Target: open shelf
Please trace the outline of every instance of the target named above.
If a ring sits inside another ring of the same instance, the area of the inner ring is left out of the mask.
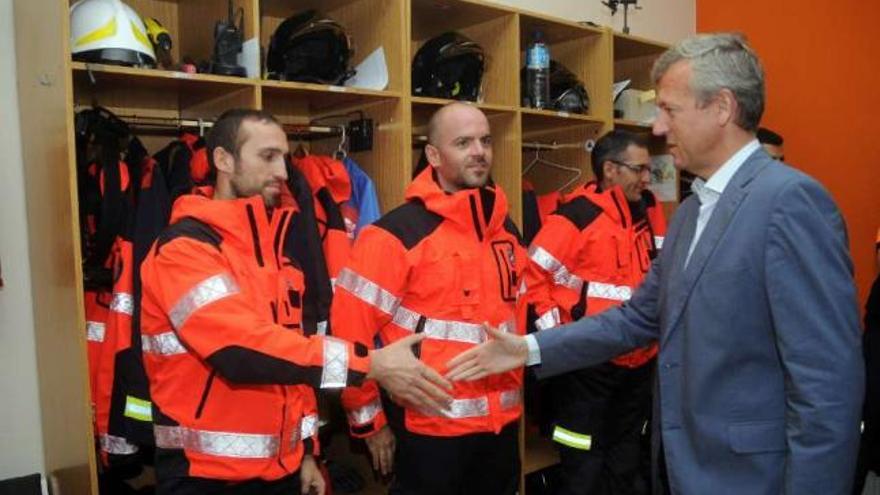
[[[192,74],[170,71],[73,62],[74,106],[85,106],[100,105],[118,114],[148,117],[215,118],[227,109],[237,107],[254,107],[257,103],[257,82],[251,79],[203,74]]]
[[[75,77],[88,77],[89,71],[94,75],[96,84],[104,84],[117,85],[130,87],[130,85],[155,87],[163,89],[173,88],[194,87],[201,84],[206,86],[217,85],[252,87],[258,83],[255,79],[199,73],[190,73],[159,69],[141,68],[82,62],[71,62]]]
[[[621,128],[635,132],[646,132],[650,133],[652,128],[652,124],[648,123],[644,123],[631,120],[615,118],[614,123],[615,128]]]
[[[481,46],[486,56],[482,84],[481,102],[512,107],[518,105],[519,97],[519,81],[516,75],[519,69],[519,60],[517,44],[518,34],[518,18],[514,12],[500,7],[493,7],[486,4],[457,0],[411,0],[412,30],[410,44],[410,63],[422,45],[432,38],[448,31],[456,31],[476,42]]]
[[[393,92],[400,92],[404,90],[404,78],[409,72],[404,65],[404,55],[406,33],[404,0],[301,0],[293,2],[289,0],[260,0],[260,45],[264,55],[268,52],[269,41],[277,28],[285,19],[308,10],[316,10],[341,24],[352,41],[353,53],[350,64],[353,69],[376,49],[382,47],[388,68],[389,82],[386,89]]]
[[[172,38],[171,58],[174,64],[179,64],[185,56],[197,62],[210,59],[213,53],[214,41],[214,26],[217,21],[226,20],[228,16],[228,5],[226,1],[208,0],[127,0],[126,3],[142,17],[152,17],[159,21],[169,32]],[[233,0],[234,10],[243,9],[244,15],[243,28],[245,41],[256,36],[256,24],[257,0]]]
[[[610,111],[610,102],[611,94],[608,81],[610,77],[610,46],[604,29],[600,29],[538,15],[524,14],[520,16],[520,32],[519,36],[520,54],[520,68],[525,67],[526,49],[532,41],[534,33],[539,30],[543,33],[544,39],[549,46],[551,59],[559,63],[574,74],[584,85],[590,100],[587,115],[601,117]]]

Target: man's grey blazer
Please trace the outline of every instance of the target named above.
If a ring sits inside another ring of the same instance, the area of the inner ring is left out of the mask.
[[[535,373],[542,378],[593,365],[656,339],[660,342],[654,401],[655,484],[659,439],[664,449],[670,487],[674,494],[801,495],[850,495],[858,442],[864,378],[857,305],[844,222],[831,197],[814,179],[773,159],[759,149],[741,166],[725,189],[685,268],[685,262],[700,206],[695,194],[682,203],[671,224],[662,251],[645,280],[629,302],[594,317],[536,334],[542,360]]]

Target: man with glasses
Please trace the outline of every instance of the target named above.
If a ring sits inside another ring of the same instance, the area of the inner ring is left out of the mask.
[[[647,187],[650,181],[650,160],[646,137],[622,130],[614,130],[599,139],[592,152],[592,167],[596,180],[576,189],[546,222],[532,242],[526,279],[539,330],[554,331],[552,327],[598,313],[627,300],[643,279],[662,244],[665,221],[660,205]],[[553,436],[561,455],[562,479],[560,494],[633,494],[646,492],[646,482],[639,477],[640,437],[650,413],[652,371],[657,345],[653,343],[607,362],[558,377],[552,385],[554,407]]]

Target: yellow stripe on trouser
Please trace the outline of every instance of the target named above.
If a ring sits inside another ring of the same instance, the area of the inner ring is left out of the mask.
[[[127,395],[124,416],[140,421],[151,422],[152,420],[152,415],[151,402]]]
[[[554,441],[572,448],[582,450],[590,450],[591,446],[591,436],[589,435],[577,433],[557,425],[554,429],[552,437]]]

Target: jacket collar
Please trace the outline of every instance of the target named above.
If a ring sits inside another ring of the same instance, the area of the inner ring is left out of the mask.
[[[214,187],[207,186],[194,189],[192,194],[183,195],[176,200],[173,206],[170,223],[174,223],[186,217],[197,219],[211,226],[223,239],[223,243],[238,252],[254,257],[258,265],[265,266],[280,264],[281,244],[294,211],[292,207],[276,207],[269,215],[260,196],[227,200],[214,199]]]
[[[480,188],[467,189],[453,193],[449,193],[443,190],[438,182],[433,167],[426,167],[413,181],[406,190],[406,201],[416,200],[423,203],[427,209],[441,216],[448,221],[464,229],[476,231],[477,239],[481,241],[489,237],[503,227],[508,211],[507,199],[502,189],[491,182]]]

